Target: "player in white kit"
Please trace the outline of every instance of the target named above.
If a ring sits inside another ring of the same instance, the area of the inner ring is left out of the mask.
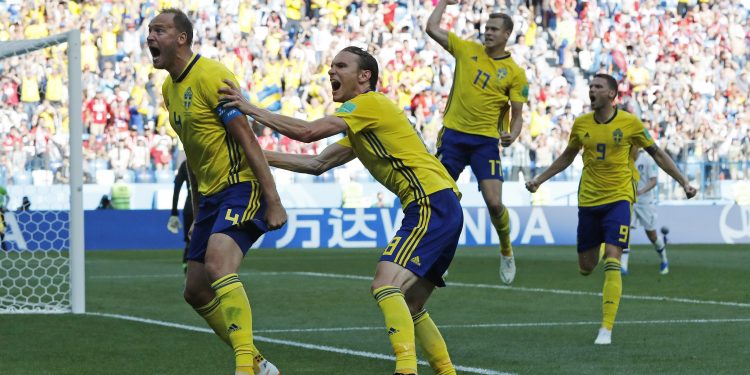
[[[657,184],[658,168],[654,160],[642,149],[635,154],[635,165],[640,175],[637,187],[637,201],[633,204],[632,227],[635,228],[640,224],[644,228],[647,235],[661,259],[660,268],[660,274],[664,275],[669,272],[668,262],[666,248],[666,228],[661,229],[665,237],[659,237],[656,231],[656,209],[654,203],[656,196],[655,188]],[[621,271],[624,275],[628,274],[628,267],[629,249],[623,249],[621,264]]]

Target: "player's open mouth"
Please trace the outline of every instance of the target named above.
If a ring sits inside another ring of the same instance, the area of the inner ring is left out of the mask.
[[[332,79],[331,82],[332,89],[333,91],[337,91],[341,86],[341,83],[339,81],[335,80]]]
[[[154,62],[156,62],[158,59],[160,55],[160,48],[150,46],[148,47],[151,54]]]

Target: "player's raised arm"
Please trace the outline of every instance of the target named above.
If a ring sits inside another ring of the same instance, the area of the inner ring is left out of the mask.
[[[440,23],[447,5],[457,4],[459,0],[439,0],[433,11],[429,17],[426,26],[426,33],[434,40],[440,44],[443,48],[448,49],[448,31],[440,27]]]
[[[536,192],[540,185],[544,182],[567,168],[574,160],[581,148],[569,145],[558,158],[554,160],[552,164],[543,172],[540,175],[526,183],[527,190],[533,193]]]
[[[287,222],[287,214],[282,204],[271,173],[260,146],[254,133],[253,134],[245,116],[236,116],[225,123],[225,126],[230,135],[240,144],[244,152],[249,166],[258,180],[263,195],[267,205],[267,209],[265,219],[268,226],[271,230],[280,228]]]
[[[342,132],[347,129],[347,125],[345,121],[335,116],[327,116],[317,120],[310,122],[274,113],[251,104],[241,93],[232,81],[225,79],[226,87],[222,87],[218,92],[223,95],[219,98],[227,107],[232,107],[236,108],[243,113],[251,116],[260,123],[273,129],[278,132],[295,140],[307,143],[316,141]]]
[[[263,151],[266,157],[270,166],[295,172],[315,175],[319,175],[324,172],[353,160],[356,156],[350,147],[346,147],[338,144],[331,144],[323,150],[320,154],[316,155],[291,154],[287,153],[270,151]]]
[[[655,145],[644,148],[653,158],[659,167],[673,178],[681,185],[685,192],[687,198],[689,199],[695,196],[698,191],[690,185],[688,179],[683,175],[670,157],[661,149]]]

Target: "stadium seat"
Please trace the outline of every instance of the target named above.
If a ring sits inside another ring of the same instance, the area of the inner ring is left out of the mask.
[[[123,181],[127,183],[131,183],[135,182],[136,178],[136,175],[134,171],[130,170],[126,170],[124,174],[123,175]]]
[[[113,170],[105,169],[97,170],[95,176],[96,183],[99,185],[103,185],[108,186],[114,184],[115,180],[115,174]]]
[[[35,170],[31,172],[33,185],[38,186],[48,186],[52,185],[53,179],[53,175],[52,171],[48,170]]]
[[[109,163],[107,160],[101,159],[98,159],[94,160],[93,165],[94,170],[98,171],[99,170],[108,170],[109,168]]]
[[[154,172],[155,182],[158,183],[163,183],[167,184],[169,183],[173,183],[174,181],[175,176],[173,171],[167,169],[163,169],[161,170],[157,170]]]
[[[300,173],[298,173],[294,175],[294,179],[295,183],[310,183],[315,182],[315,176],[308,174]]]
[[[20,171],[13,175],[13,181],[14,185],[31,185],[32,183],[32,174],[28,171]]]
[[[145,170],[138,172],[136,175],[136,182],[141,183],[150,183],[154,182],[154,177],[150,170]]]

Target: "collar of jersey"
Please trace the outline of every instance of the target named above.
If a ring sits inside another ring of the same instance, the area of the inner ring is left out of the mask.
[[[503,56],[495,58],[493,57],[492,59],[496,61],[503,60],[507,58],[511,57],[511,53],[509,52],[507,52],[507,54]]]
[[[613,115],[606,121],[602,123],[598,122],[594,116],[594,121],[598,124],[608,124],[614,120],[618,113],[618,109],[619,108],[615,107],[615,111]]]
[[[179,83],[180,82],[184,79],[201,56],[200,54],[196,54],[195,56],[185,69],[175,81],[175,83]]]

